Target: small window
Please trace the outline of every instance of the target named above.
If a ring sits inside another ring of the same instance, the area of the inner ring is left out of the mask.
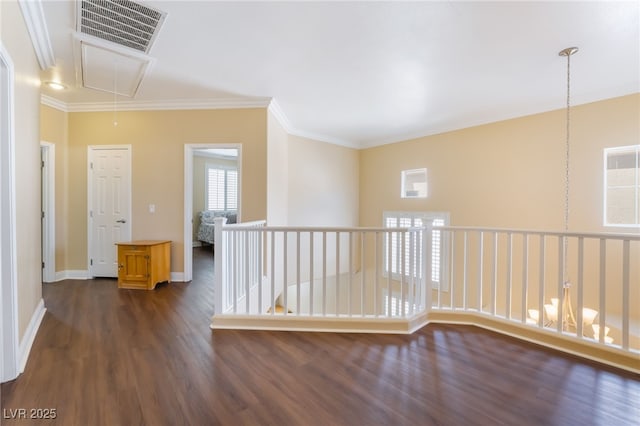
[[[401,172],[401,198],[427,198],[427,171],[426,167],[421,169],[405,170]]]
[[[384,295],[383,302],[383,311],[385,316],[391,316],[393,317],[408,314],[411,306],[408,300],[404,299],[404,305],[402,302],[402,298],[398,292],[392,292],[391,299],[389,301],[389,296],[387,291],[385,288],[383,291]],[[414,311],[418,309],[418,305],[414,304]]]
[[[636,227],[640,226],[640,145],[611,148],[604,149],[604,226]]]
[[[229,211],[237,210],[237,195],[238,187],[237,183],[238,179],[237,170],[233,169],[229,169],[207,166],[206,171],[206,210]]]

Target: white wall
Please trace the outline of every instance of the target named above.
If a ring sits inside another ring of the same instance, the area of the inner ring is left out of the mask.
[[[340,226],[349,227],[358,226],[359,174],[359,154],[357,150],[353,149],[290,135],[289,140],[289,154],[288,169],[289,173],[288,206],[289,226]]]
[[[357,150],[295,136],[289,134],[288,150],[288,226],[338,227],[358,227],[359,177],[359,154]],[[297,280],[297,262],[296,241],[294,235],[290,235],[288,242],[289,256],[287,281],[291,284]],[[335,237],[329,236],[327,244],[327,271],[335,271],[336,265]],[[300,259],[300,281],[308,281],[310,276],[310,257],[306,255]],[[340,251],[340,270],[345,271],[348,267],[348,249]],[[300,238],[301,253],[309,253],[309,237],[307,233]],[[322,253],[322,236],[318,233],[314,238],[314,253]],[[322,271],[321,257],[315,255],[314,268],[314,276],[319,277]],[[346,241],[347,235],[343,234],[341,239]]]
[[[353,149],[326,143],[288,134],[270,110],[268,116],[268,225],[275,226],[358,227],[359,179],[359,152]],[[294,283],[297,279],[297,260],[295,235],[291,234],[287,241],[287,284]],[[306,255],[301,261],[300,272],[302,282],[309,279],[309,259]],[[327,255],[329,271],[335,269],[335,243],[328,245]],[[280,285],[284,273],[281,262],[276,262],[275,282]],[[301,238],[301,253],[308,253],[309,239],[308,234]],[[314,251],[321,253],[321,236],[317,235],[314,240]],[[276,252],[282,254],[283,240],[281,235],[276,240]],[[321,264],[317,262],[314,266],[314,274],[317,278],[322,271]],[[345,271],[347,259],[346,253],[341,253],[341,268]]]
[[[267,224],[274,226],[285,226],[288,222],[288,135],[273,113],[269,109],[267,120],[267,216]]]

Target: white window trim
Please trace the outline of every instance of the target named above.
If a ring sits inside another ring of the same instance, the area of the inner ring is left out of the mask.
[[[450,242],[450,237],[448,233],[441,233],[442,237],[440,241],[440,259],[438,272],[439,276],[439,280],[433,280],[433,267],[435,266],[432,258],[432,288],[436,290],[439,289],[444,292],[449,292],[449,264]],[[421,219],[423,223],[439,219],[443,221],[443,226],[448,226],[450,223],[450,214],[447,212],[418,212],[396,211],[383,211],[383,226],[386,228],[387,218],[412,218],[412,224],[414,219]],[[388,273],[385,260],[385,265],[383,268],[383,276],[388,278]],[[383,253],[387,253],[386,241],[386,237],[383,241]],[[398,279],[401,277],[396,273],[392,273],[392,279]]]
[[[635,150],[636,154],[636,182],[638,182],[638,173],[640,173],[640,149],[640,145],[630,145],[626,146],[605,148],[603,152],[603,226],[619,228],[640,228],[640,222],[633,224],[607,223],[607,210],[608,202],[607,198],[608,190],[608,158],[610,154],[621,152],[627,152]],[[635,197],[636,219],[638,216],[638,212],[640,209],[640,186],[636,185],[635,190]]]

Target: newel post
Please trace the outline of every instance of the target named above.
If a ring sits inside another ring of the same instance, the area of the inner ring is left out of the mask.
[[[223,233],[223,229],[227,221],[227,217],[216,217],[214,220],[214,318],[216,314],[222,314],[224,310],[224,306],[223,302],[225,294],[224,282],[227,275],[225,262],[227,249],[226,244],[225,237]]]

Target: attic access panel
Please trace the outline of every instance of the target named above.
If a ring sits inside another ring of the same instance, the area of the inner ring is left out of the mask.
[[[134,98],[143,79],[150,65],[150,60],[120,53],[86,42],[80,42],[81,49],[82,75],[83,87]]]
[[[77,22],[78,32],[85,34],[145,53],[149,52],[163,22],[166,17],[166,13],[151,7],[129,0],[80,0],[78,4]]]

